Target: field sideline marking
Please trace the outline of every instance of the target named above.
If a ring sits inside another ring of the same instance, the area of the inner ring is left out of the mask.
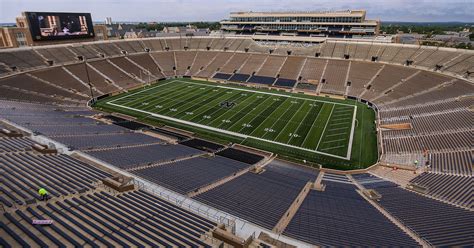
[[[280,94],[235,88],[217,85],[211,85],[199,83],[189,82],[178,80],[172,80],[172,81],[152,87],[144,89],[140,91],[106,102],[106,104],[112,105],[118,107],[143,113],[156,117],[175,122],[222,133],[243,138],[250,138],[270,143],[284,146],[319,154],[346,160],[350,160],[350,148],[346,157],[345,157],[328,153],[287,144],[252,136],[239,133],[192,122],[179,119],[172,117],[159,114],[114,103],[112,102],[137,94],[176,82],[205,86],[229,89],[233,90],[250,92],[263,94],[303,100],[326,103],[333,105],[330,116],[331,116],[336,104],[346,106],[354,107],[354,117],[351,132],[349,146],[351,149],[352,144],[357,106],[346,104],[312,99]],[[329,122],[329,118],[324,129],[319,141],[318,146],[324,134],[326,127]]]
[[[355,124],[357,111],[357,107],[355,104],[354,106],[353,122],[352,125],[350,134],[349,138],[350,137],[348,149],[347,159],[348,157],[350,160],[352,150],[353,136],[354,136]]]

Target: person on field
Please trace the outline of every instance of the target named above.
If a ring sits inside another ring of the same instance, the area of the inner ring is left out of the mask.
[[[42,201],[46,201],[48,198],[48,192],[45,190],[47,189],[41,188],[38,191],[38,192],[40,196]]]

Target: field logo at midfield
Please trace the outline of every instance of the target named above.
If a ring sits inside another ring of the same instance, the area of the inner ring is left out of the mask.
[[[224,101],[220,103],[220,107],[227,108],[231,108],[235,106],[236,104],[233,102],[228,101]]]

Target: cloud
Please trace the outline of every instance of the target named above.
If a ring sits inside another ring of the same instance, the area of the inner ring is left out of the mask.
[[[16,17],[23,11],[56,11],[79,12],[91,12],[95,21],[102,21],[108,16],[117,21],[216,21],[226,18],[231,11],[274,11],[323,10],[367,9],[368,17],[385,21],[455,21],[474,22],[474,5],[472,0],[345,0],[292,0],[288,1],[274,0],[135,0],[131,1],[127,0],[0,0],[0,22],[14,22]]]

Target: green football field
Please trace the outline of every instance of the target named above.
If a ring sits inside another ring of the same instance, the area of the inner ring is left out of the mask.
[[[337,101],[296,94],[283,93],[276,91],[264,91],[246,87],[240,87],[196,81],[185,79],[175,79],[165,81],[127,93],[102,100],[99,104],[102,108],[131,115],[145,119],[161,121],[168,125],[176,124],[177,127],[187,127],[193,131],[224,137],[233,137],[240,143],[276,152],[285,151],[293,158],[321,163],[320,159],[311,158],[331,158],[335,161],[343,161],[349,165],[355,156],[354,152],[362,152],[355,146],[360,146],[357,135],[361,135],[360,123],[356,116],[361,113],[360,109],[368,109],[363,105],[358,104],[354,101]],[[362,165],[361,160],[355,169]]]

